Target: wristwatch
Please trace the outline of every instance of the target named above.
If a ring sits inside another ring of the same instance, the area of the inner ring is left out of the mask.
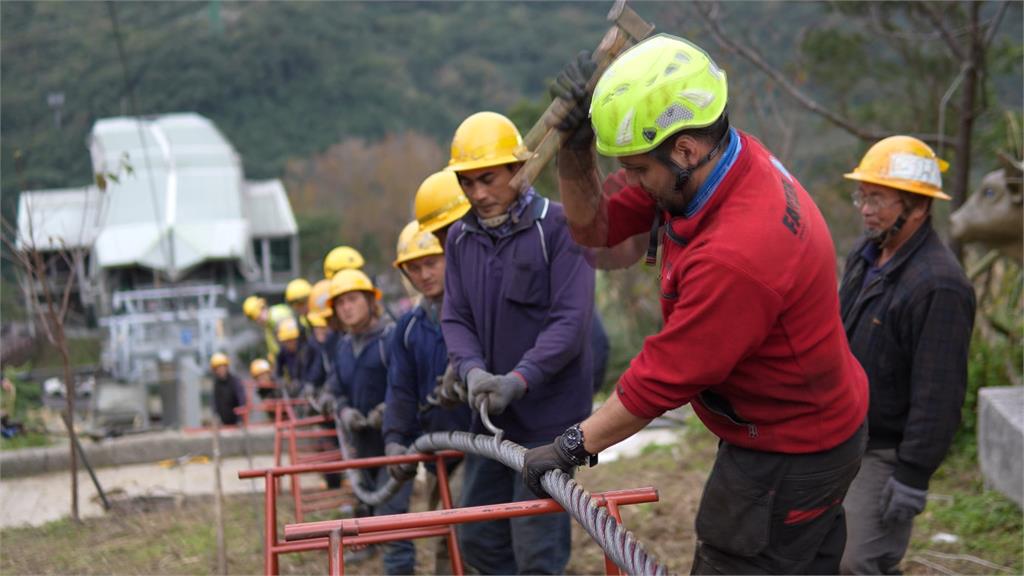
[[[559,442],[563,452],[572,460],[575,466],[581,466],[585,465],[592,467],[598,463],[598,455],[588,453],[584,447],[584,436],[579,423],[567,429],[559,438]]]

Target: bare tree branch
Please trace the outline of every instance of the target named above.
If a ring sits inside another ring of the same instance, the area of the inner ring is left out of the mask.
[[[892,131],[881,131],[864,128],[853,121],[823,106],[813,98],[802,91],[776,68],[764,60],[758,52],[745,45],[733,41],[723,29],[714,14],[714,10],[704,2],[695,2],[696,11],[704,22],[708,31],[719,45],[731,52],[738,54],[753,64],[770,78],[803,107],[817,114],[851,134],[865,141],[876,141],[891,135]],[[939,134],[912,134],[917,138],[934,145],[947,142],[948,138]]]
[[[985,48],[988,48],[993,40],[996,33],[1006,12],[1007,12],[1010,3],[1008,0],[1001,3],[997,13],[990,23],[988,24],[988,28],[984,42]]]
[[[963,61],[968,57],[961,46],[952,33],[946,26],[942,15],[934,5],[929,2],[922,2],[916,4],[923,12],[926,17],[939,32],[948,47],[955,58],[959,61]]]

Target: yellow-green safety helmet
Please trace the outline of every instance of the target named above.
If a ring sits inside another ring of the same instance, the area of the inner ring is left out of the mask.
[[[600,154],[608,156],[625,156],[645,153],[654,149],[672,134],[681,130],[706,127],[714,123],[725,110],[728,98],[727,77],[704,50],[686,40],[666,34],[660,34],[637,44],[620,55],[603,74],[595,88],[590,109],[591,120],[596,136],[596,149]]]

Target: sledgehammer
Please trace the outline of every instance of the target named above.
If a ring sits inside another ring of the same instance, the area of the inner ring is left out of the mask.
[[[524,145],[534,153],[524,164],[512,180],[511,185],[517,189],[524,190],[532,183],[540,172],[556,154],[560,143],[556,127],[577,104],[560,98],[555,98],[524,138]],[[587,91],[592,93],[602,74],[617,56],[630,46],[648,37],[655,28],[626,5],[626,0],[616,0],[607,17],[613,25],[604,36],[591,56],[598,66],[587,84]]]

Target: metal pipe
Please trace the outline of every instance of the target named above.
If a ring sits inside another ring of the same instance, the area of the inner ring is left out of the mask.
[[[344,470],[381,467],[393,464],[415,463],[433,460],[437,456],[448,459],[465,457],[462,452],[451,450],[443,450],[436,453],[414,454],[408,454],[393,456],[383,456],[335,462],[330,463],[273,467],[268,469],[248,470],[239,471],[237,476],[241,479],[249,479],[271,474],[275,477],[298,474],[339,472]]]
[[[497,504],[485,505],[449,510],[440,510],[393,515],[314,522],[285,525],[284,540],[291,541],[327,536],[333,530],[340,530],[344,536],[354,536],[369,533],[435,526],[440,524],[449,525],[560,512],[564,509],[552,498]],[[592,495],[594,504],[601,507],[612,501],[621,505],[658,501],[658,495],[655,487],[609,491]]]
[[[437,487],[441,501],[442,509],[451,510],[453,506],[450,490],[448,473],[446,464],[442,457],[438,456],[435,464],[436,474],[438,479],[437,483]],[[463,576],[463,564],[457,538],[456,528],[452,525],[447,527],[447,535],[446,542],[448,547],[453,576]]]
[[[277,543],[276,524],[276,479],[271,471],[266,471],[263,475],[265,482],[264,508],[265,512],[264,539],[264,559],[265,575],[270,576],[277,575],[278,569],[277,554],[273,551]]]

